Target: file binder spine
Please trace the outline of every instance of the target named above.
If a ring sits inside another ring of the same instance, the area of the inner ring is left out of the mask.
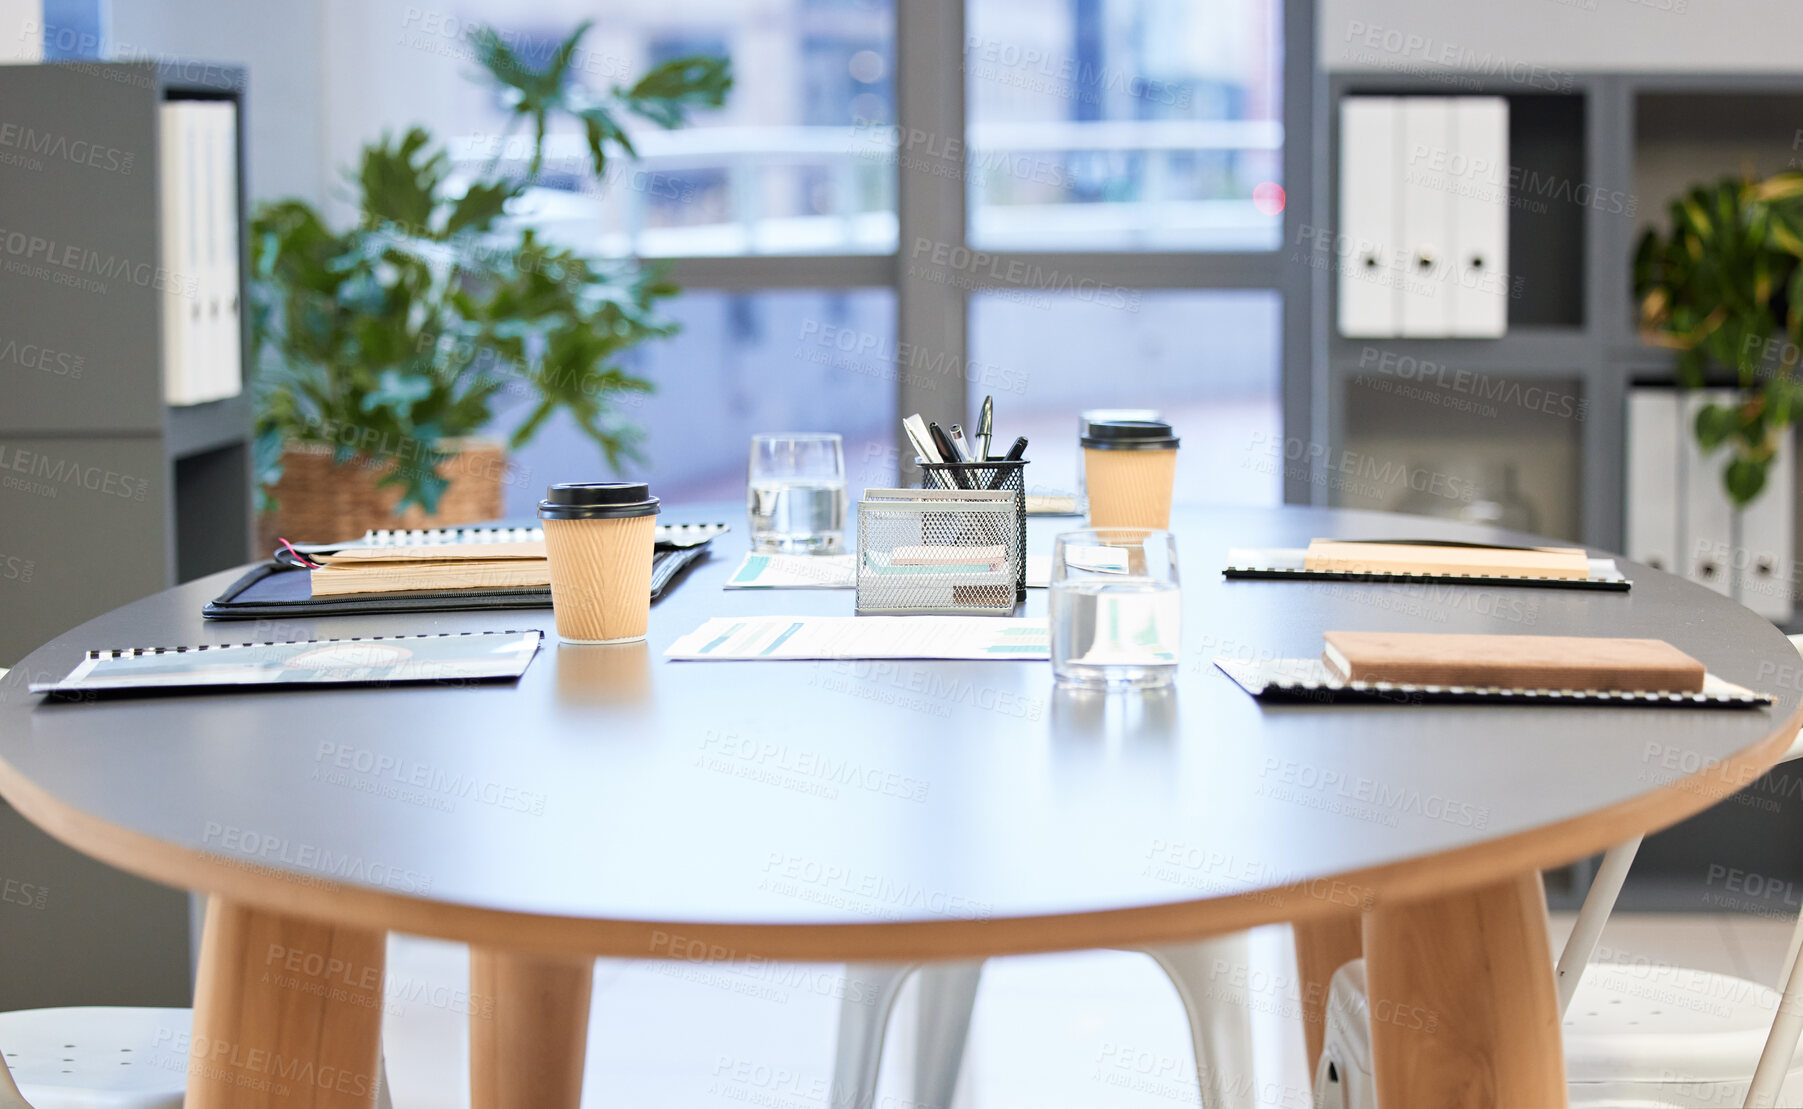
[[[169,653],[200,652],[233,648],[268,646],[320,645],[350,642],[394,641],[462,637],[477,635],[512,635],[527,634],[523,629],[500,629],[493,631],[473,631],[387,636],[360,636],[324,639],[207,644],[170,647],[142,647],[89,650],[84,657],[90,660],[107,660],[140,657]]]
[[[544,540],[543,529],[538,527],[492,528],[488,526],[438,529],[376,529],[368,531],[360,541],[345,546],[370,547],[429,546],[471,543],[494,543]],[[686,545],[703,542],[731,529],[726,523],[686,523],[657,525],[656,535],[659,542]],[[302,546],[303,551],[319,551],[329,548],[312,544]],[[334,545],[328,549],[343,549]]]

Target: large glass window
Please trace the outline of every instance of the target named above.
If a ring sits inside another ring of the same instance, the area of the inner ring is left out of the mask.
[[[858,156],[859,122],[888,123],[893,119],[894,20],[891,0],[678,0],[653,4],[602,6],[594,11],[596,39],[638,72],[684,53],[726,53],[732,60],[736,85],[725,109],[695,115],[691,125],[673,133],[643,127],[634,140],[642,158],[606,185],[610,191],[597,204],[583,172],[585,148],[577,134],[558,138],[575,172],[558,197],[541,197],[548,210],[573,210],[573,218],[596,227],[601,249],[649,255],[704,255],[891,252],[895,246],[894,173],[890,160]],[[503,22],[513,4],[485,2]]]
[[[985,249],[1270,250],[1282,237],[1282,0],[968,0],[964,70],[967,87],[970,244]]]
[[[1173,424],[1182,441],[1176,485],[1177,500],[1215,503],[1280,504],[1282,469],[1250,444],[1281,444],[1280,295],[1270,291],[1130,291],[1123,298],[1098,299],[1069,294],[1022,297],[1002,292],[979,294],[972,299],[970,335],[973,368],[1016,388],[993,392],[997,442],[1010,443],[1020,434],[1029,437],[1029,482],[1041,491],[1074,490],[1079,460],[1077,414],[1093,408],[1154,408]],[[983,385],[971,384],[971,407],[982,404]]]
[[[571,70],[594,89],[630,84],[658,63],[693,52],[730,54],[737,82],[726,106],[673,133],[645,125],[633,135],[642,158],[618,161],[596,182],[579,134],[554,134],[544,180],[518,212],[544,234],[592,254],[675,257],[683,335],[632,355],[661,389],[625,413],[646,429],[645,463],[628,467],[681,499],[742,497],[747,439],[757,431],[828,429],[847,435],[848,482],[857,489],[895,480],[898,400],[949,415],[995,395],[1000,447],[1027,434],[1035,486],[1070,490],[1077,477],[1076,413],[1085,407],[1159,407],[1184,435],[1180,497],[1259,504],[1281,499],[1280,468],[1247,461],[1249,435],[1282,442],[1279,266],[1271,264],[1284,219],[1284,0],[825,0],[680,0],[598,6],[578,0],[455,0],[448,6],[365,0],[324,6],[325,148],[334,167],[352,164],[363,142],[418,122],[448,141],[465,168],[529,154],[525,135],[507,132],[510,110],[476,75],[471,29],[490,23],[528,60],[539,63],[580,20],[595,21]],[[545,481],[606,470],[598,451],[571,426],[555,423],[519,455],[509,510],[527,511]],[[937,175],[958,159],[968,203],[965,233],[898,224],[897,174]],[[969,306],[968,327],[937,330],[928,311],[898,335],[893,292],[879,255],[948,314]],[[963,7],[962,47],[913,54],[898,72],[897,37],[911,43]],[[963,88],[964,120],[936,116],[946,99],[897,93],[920,84]],[[1084,251],[1083,259],[1051,261],[997,257],[1011,251]],[[921,243],[953,260],[944,274],[919,273]],[[1227,254],[1191,270],[1167,255]]]
[[[658,495],[673,503],[744,499],[750,436],[763,431],[832,431],[844,435],[848,487],[893,486],[895,479],[896,378],[893,295],[887,290],[864,289],[844,291],[690,292],[677,299],[667,313],[683,326],[677,337],[639,347],[626,356],[631,371],[656,383],[656,393],[626,397],[622,413],[644,430],[643,459],[624,471],[651,480]],[[507,498],[509,515],[528,517],[550,481],[607,480],[599,450],[565,418],[559,416],[526,448],[514,453]],[[522,413],[507,408],[497,413],[497,432],[512,428]],[[516,389],[518,405],[529,403],[523,391]]]
[[[531,153],[530,137],[508,129],[509,108],[477,81],[470,37],[476,26],[491,25],[528,61],[541,65],[580,20],[595,21],[571,65],[577,80],[599,90],[627,85],[664,60],[695,53],[726,53],[732,61],[736,84],[725,109],[697,114],[677,132],[642,124],[632,132],[640,159],[620,161],[595,181],[582,135],[573,127],[552,135],[543,184],[519,209],[551,234],[606,253],[650,255],[835,254],[891,252],[896,244],[894,163],[891,147],[895,65],[893,0],[660,0],[656,3],[601,5],[475,0],[444,6],[369,0],[355,5],[333,5],[327,15],[329,45],[345,63],[334,67],[328,117],[329,145],[338,164],[350,164],[361,144],[380,132],[423,122],[452,143],[457,162],[474,169],[497,157],[523,162]]]

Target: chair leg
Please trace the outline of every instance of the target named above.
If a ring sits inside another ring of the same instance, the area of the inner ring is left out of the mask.
[[[1250,948],[1245,932],[1177,945],[1141,949],[1157,962],[1175,985],[1189,1021],[1202,1106],[1206,1109],[1254,1109],[1257,1089],[1253,1067],[1253,1043],[1250,1008],[1234,999],[1211,996],[1210,983],[1223,967],[1246,966]]]
[[[0,1056],[0,1109],[32,1109],[29,1103],[25,1100],[15,1084],[2,1056]],[[2,677],[5,671],[0,671]]]
[[[378,1061],[378,1091],[375,1109],[394,1109],[389,1083],[389,1077],[386,1068],[385,1049]]]
[[[1759,1061],[1744,1104],[1750,1109],[1765,1109],[1774,1105],[1789,1071],[1803,1025],[1803,970],[1793,956],[1783,988],[1776,1016]],[[1800,917],[1793,936],[1793,952],[1796,947],[1798,937],[1803,935],[1803,917]]]
[[[921,970],[918,1018],[918,1036],[912,1104],[922,1109],[949,1109],[955,1092],[983,968],[983,961],[963,963],[927,964]]]
[[[1637,836],[1611,848],[1605,853],[1556,966],[1557,999],[1561,1018],[1568,1007],[1620,892],[1643,837]]]
[[[1793,930],[1784,963],[1777,979],[1777,988],[1781,991],[1789,980],[1803,946],[1803,916],[1800,916],[1797,925]]]
[[[920,964],[903,964],[849,964],[846,969],[846,992],[841,1001],[830,1109],[873,1109],[886,1027],[896,999],[907,978]]]

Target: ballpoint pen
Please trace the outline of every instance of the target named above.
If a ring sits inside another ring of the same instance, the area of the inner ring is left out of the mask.
[[[935,421],[929,421],[927,426],[932,441],[938,453],[945,462],[955,464],[961,460],[955,445]],[[966,475],[961,470],[953,469],[941,473],[949,473],[956,487],[962,489],[970,489]]]
[[[978,461],[971,444],[967,439],[960,425],[954,423],[950,429],[949,436],[954,446],[958,451],[960,461],[967,462]]]
[[[1026,437],[1018,437],[1002,461],[1010,462],[1019,461],[1023,457],[1028,444]],[[987,487],[992,490],[999,489],[1006,478],[1007,470],[999,470],[990,480]]]
[[[980,411],[976,432],[978,453],[975,461],[984,462],[989,461],[993,435],[993,395],[986,395]]]

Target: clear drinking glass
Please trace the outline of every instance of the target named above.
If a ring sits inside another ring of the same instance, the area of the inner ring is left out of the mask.
[[[1180,661],[1181,595],[1175,538],[1168,530],[1136,528],[1099,528],[1061,533],[1055,540],[1049,594],[1052,664],[1057,682],[1096,688],[1165,686],[1174,682]]]
[[[752,438],[748,490],[748,516],[753,551],[800,553],[835,553],[843,548],[846,488],[841,435],[834,433],[757,434]]]

